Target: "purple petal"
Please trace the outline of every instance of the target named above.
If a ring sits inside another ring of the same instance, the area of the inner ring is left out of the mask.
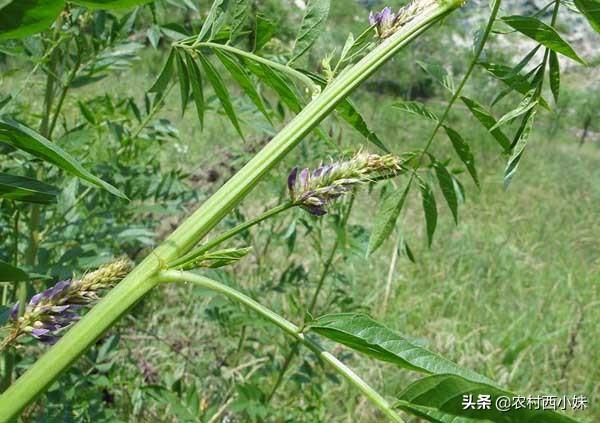
[[[309,170],[310,169],[306,168],[302,170],[300,174],[300,181],[301,187],[302,189],[306,189],[308,187],[309,177]]]
[[[327,214],[327,212],[321,207],[309,205],[303,205],[302,207],[311,214],[318,217]]]
[[[372,26],[377,24],[377,15],[379,14],[373,14],[375,13],[371,12],[369,14],[369,24]]]
[[[19,304],[18,302],[12,306],[10,314],[10,318],[13,320],[16,320],[18,316]]]
[[[31,335],[34,337],[39,339],[41,337],[49,333],[50,331],[49,329],[43,328],[36,328],[31,331]]]
[[[288,188],[291,193],[293,193],[297,178],[298,171],[298,167],[294,167],[290,173],[288,177]]]
[[[42,298],[43,297],[43,293],[40,293],[36,294],[31,298],[29,302],[29,306],[34,307],[37,305]]]

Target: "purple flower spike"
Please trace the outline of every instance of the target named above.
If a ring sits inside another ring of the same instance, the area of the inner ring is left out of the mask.
[[[299,206],[315,216],[322,216],[327,213],[326,208],[337,199],[350,192],[356,187],[360,185],[395,176],[403,169],[400,157],[389,155],[382,156],[374,154],[359,153],[349,161],[342,161],[320,166],[311,172],[306,168],[299,173],[299,184],[297,184],[298,168],[294,169],[288,178],[288,184],[293,205]]]
[[[393,13],[392,9],[390,7],[386,7],[380,12],[375,13],[371,12],[369,15],[369,21],[370,25],[376,27],[377,33],[380,38],[385,38],[393,33],[397,15]]]
[[[93,272],[88,273],[78,280],[64,280],[57,283],[52,287],[34,295],[28,303],[22,316],[18,316],[19,304],[14,304],[9,312],[12,320],[12,329],[15,340],[19,335],[27,334],[47,344],[54,344],[59,338],[59,333],[81,317],[75,310],[93,305],[99,298],[99,292],[110,288],[128,273],[130,266],[129,261],[120,259]]]

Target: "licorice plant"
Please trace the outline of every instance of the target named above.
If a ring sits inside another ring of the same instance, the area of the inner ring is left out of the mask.
[[[442,116],[436,116],[417,103],[397,103],[396,108],[433,120],[436,126],[422,149],[394,155],[369,128],[347,97],[405,46],[462,6],[464,0],[413,0],[395,12],[389,6],[364,18],[370,26],[356,38],[351,34],[332,65],[333,55],[322,62],[322,74],[295,68],[295,61],[308,52],[324,27],[330,6],[329,0],[308,0],[299,35],[288,63],[281,63],[258,55],[261,40],[258,34],[253,52],[236,47],[236,39],[244,29],[251,2],[215,0],[199,33],[173,41],[165,66],[149,91],[158,95],[148,119],[162,108],[161,100],[178,84],[184,110],[192,100],[202,124],[206,109],[203,80],[210,83],[223,110],[240,136],[244,136],[223,80],[212,61],[219,61],[267,119],[271,119],[251,77],[256,77],[269,86],[296,115],[252,159],[211,196],[159,246],[129,272],[130,262],[122,259],[76,279],[63,281],[27,300],[22,296],[12,309],[6,323],[11,333],[2,341],[1,348],[8,351],[24,334],[54,345],[0,396],[0,422],[14,420],[99,338],[150,291],[172,283],[189,283],[211,290],[241,304],[287,333],[298,346],[304,346],[361,393],[390,421],[403,422],[400,411],[434,422],[474,422],[483,419],[501,422],[573,422],[571,418],[554,411],[516,408],[502,413],[496,410],[463,409],[461,397],[484,392],[496,397],[510,394],[490,379],[458,365],[393,332],[364,315],[335,314],[313,317],[322,280],[301,325],[296,325],[239,290],[210,278],[197,270],[227,266],[245,258],[250,248],[229,248],[222,244],[253,226],[295,207],[324,220],[331,206],[344,197],[352,199],[356,190],[391,179],[403,182],[401,187],[387,196],[376,217],[369,245],[370,255],[390,236],[413,184],[421,193],[430,243],[438,217],[430,179],[435,176],[455,219],[462,186],[454,174],[428,151],[438,131],[443,128],[471,177],[478,183],[473,154],[460,134],[445,123],[450,110],[459,98],[510,155],[504,182],[509,183],[522,157],[538,106],[548,107],[541,93],[548,67],[552,92],[558,96],[556,54],[582,61],[554,29],[561,0],[555,0],[550,26],[534,17],[508,16],[501,21],[536,42],[538,47],[514,69],[510,68],[502,75],[498,67],[487,66],[488,71],[525,96],[520,106],[497,121],[479,103],[460,95],[476,65],[485,66],[480,56],[497,21],[501,0],[491,1],[491,12],[460,85],[451,88],[452,96]],[[287,199],[262,214],[208,240],[207,236],[293,148],[311,133],[324,142],[332,142],[319,124],[334,112],[365,137],[369,144],[349,155],[342,155],[313,167],[302,164],[280,178],[287,191]],[[409,386],[391,403],[322,345],[325,337],[371,357],[426,375]],[[63,154],[49,143],[55,122],[46,122],[41,135],[13,120],[1,118],[0,141],[57,163],[56,154]],[[123,195],[112,186],[73,165],[66,170],[117,195]],[[545,50],[542,61],[529,76],[519,73],[541,47]],[[503,124],[521,117],[523,121],[512,142],[500,129]],[[596,18],[584,2],[574,2],[593,23]],[[300,84],[305,92],[298,97],[289,87],[289,81]],[[80,1],[83,6],[103,7],[104,2]],[[18,27],[8,30],[8,36],[20,36]],[[288,359],[272,395],[278,387],[289,362]],[[60,38],[60,23],[55,24],[56,37]],[[380,154],[367,151],[376,148],[384,152]]]

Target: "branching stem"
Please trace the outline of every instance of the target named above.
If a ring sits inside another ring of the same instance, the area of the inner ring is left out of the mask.
[[[348,381],[352,385],[359,390],[392,421],[399,423],[404,422],[384,398],[349,368],[330,353],[322,348],[318,343],[303,333],[299,327],[281,316],[242,293],[226,285],[197,274],[172,270],[160,272],[157,277],[158,281],[163,283],[176,282],[188,282],[219,293],[234,301],[241,303],[280,328],[314,353]]]

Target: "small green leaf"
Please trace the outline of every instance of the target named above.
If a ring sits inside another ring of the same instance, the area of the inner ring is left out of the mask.
[[[564,40],[561,37],[555,29],[534,17],[520,16],[515,15],[501,18],[503,22],[530,38],[538,42],[548,48],[573,60],[585,65],[585,61],[581,59],[569,44]]]
[[[521,65],[518,65],[514,68],[503,65],[483,62],[479,64],[486,69],[490,74],[507,85],[511,89],[503,93],[499,94],[492,104],[495,104],[502,98],[513,90],[521,94],[525,95],[530,92],[533,87],[528,78],[535,73],[539,67],[534,68],[526,75],[522,75],[518,69]],[[539,103],[545,108],[551,110],[546,100],[540,96]]]
[[[388,153],[390,151],[384,143],[379,138],[376,133],[370,130],[366,122],[350,100],[351,99],[347,98],[338,103],[336,110],[342,119],[343,119],[369,141],[379,148]]]
[[[51,204],[57,202],[57,196],[59,192],[58,188],[52,186],[31,178],[7,174],[0,172],[0,198],[31,203],[42,204]]]
[[[25,281],[30,279],[29,275],[24,271],[10,264],[0,260],[0,281],[4,282]]]
[[[199,53],[199,59],[202,65],[208,80],[212,85],[216,95],[219,99],[227,116],[228,116],[239,135],[244,138],[242,131],[230,98],[229,94],[221,77],[210,61],[203,55]]]
[[[215,49],[215,53],[220,60],[238,84],[248,96],[257,108],[265,117],[271,123],[271,119],[267,111],[264,103],[260,95],[255,88],[253,83],[245,69],[241,67],[235,58],[228,53]]]
[[[294,47],[290,64],[306,53],[309,49],[319,37],[324,28],[329,14],[330,6],[330,0],[308,0],[299,32],[294,44]]]
[[[479,187],[479,182],[475,165],[474,157],[470,149],[469,145],[465,142],[463,138],[460,134],[450,127],[444,126],[444,128],[456,152],[460,158],[467,168],[476,185]]]
[[[396,407],[435,423],[470,423],[483,422],[508,423],[578,423],[567,416],[551,410],[535,409],[535,407],[519,407],[513,406],[512,399],[519,396],[513,393],[484,382],[470,380],[459,375],[441,374],[425,377],[414,382],[410,385],[399,395]],[[489,397],[491,403],[489,408],[478,407],[479,395]],[[503,401],[508,400],[510,406],[497,406],[498,400]],[[465,406],[470,401],[475,403],[474,406]]]
[[[536,108],[532,108],[524,117],[521,126],[517,132],[515,146],[506,166],[504,177],[504,186],[507,190],[515,174],[532,130],[536,112]]]
[[[392,104],[392,108],[393,107],[412,114],[423,117],[436,122],[440,121],[437,115],[430,111],[428,109],[423,103],[416,101],[403,101],[401,102],[397,102]]]
[[[274,69],[259,63],[246,59],[243,62],[244,62],[249,71],[255,75],[275,91],[286,106],[295,113],[298,113],[302,108],[302,104],[293,84],[280,72]]]
[[[397,189],[384,199],[375,217],[374,225],[370,239],[367,252],[367,257],[379,248],[390,235],[393,231],[411,186],[410,183],[404,188]]]
[[[4,118],[0,118],[0,141],[22,150],[53,164],[70,173],[96,186],[104,189],[114,195],[126,199],[128,198],[113,186],[92,174],[80,165],[78,161],[65,151],[35,131],[16,121]]]
[[[438,64],[428,64],[421,61],[417,61],[417,64],[429,75],[437,82],[443,87],[447,89],[450,93],[454,94],[455,90],[455,86],[454,81],[451,74],[442,66]]]
[[[196,62],[190,55],[186,55],[186,59],[188,74],[192,91],[193,98],[196,106],[197,113],[201,128],[204,126],[204,119],[205,107],[203,89],[202,76],[199,68]]]
[[[458,200],[457,198],[453,179],[451,175],[448,171],[445,166],[438,162],[436,162],[434,166],[435,172],[438,179],[441,190],[444,197],[453,215],[456,224],[458,224]]]
[[[549,54],[549,78],[551,90],[556,103],[558,101],[560,89],[560,66],[557,54],[551,50]]]
[[[243,248],[233,248],[221,250],[205,253],[199,257],[195,258],[191,262],[182,264],[179,268],[186,270],[197,268],[212,268],[212,269],[224,267],[236,263],[242,259],[252,251],[252,247],[247,247]]]
[[[461,99],[475,117],[491,134],[505,151],[510,151],[511,143],[507,136],[502,131],[502,130],[496,127],[497,122],[495,118],[484,107],[484,106],[469,98],[462,96]],[[492,131],[489,130],[495,127],[497,128]]]
[[[470,370],[462,367],[453,362],[418,345],[411,340],[387,328],[365,315],[348,313],[340,313],[321,316],[311,322],[308,327],[311,331],[342,344],[378,360],[392,363],[400,367],[418,372],[432,374],[451,374],[461,376],[473,381],[492,383],[489,379]]]
[[[56,19],[65,4],[64,0],[13,0],[0,9],[0,41],[15,38],[22,38],[48,29]]]
[[[512,121],[518,117],[525,114],[537,106],[538,102],[535,91],[532,91],[525,96],[518,106],[514,109],[508,112],[500,118],[496,124],[489,130],[492,131],[507,123]]]
[[[223,13],[221,6],[224,2],[224,0],[214,0],[208,14],[198,35],[197,41],[203,41],[210,30],[217,20],[219,15]]]
[[[175,53],[176,55],[175,49],[171,49],[169,55],[165,64],[158,77],[152,86],[149,90],[149,92],[156,93],[163,93],[166,89],[168,85],[172,78],[174,67]]]
[[[94,114],[84,102],[80,101],[78,101],[78,106],[82,114],[85,119],[86,120],[93,125],[97,124],[96,116]]]
[[[189,74],[181,52],[176,51],[176,65],[178,76],[180,89],[181,103],[181,112],[183,116],[187,107],[188,100],[189,96],[190,86]]]
[[[230,33],[229,40],[234,42],[242,30],[247,18],[251,8],[251,0],[236,0],[232,10],[231,16],[232,16],[230,23]]]
[[[596,32],[600,33],[600,2],[597,0],[575,0],[574,3],[577,8],[587,19],[589,23]]]
[[[277,27],[275,23],[267,18],[261,15],[256,15],[256,21],[255,34],[254,47],[253,51],[257,52],[260,50],[271,40],[275,33]]]
[[[428,183],[424,182],[420,184],[420,189],[422,197],[422,203],[425,216],[428,241],[429,246],[431,246],[433,240],[433,236],[437,225],[437,219],[438,215],[436,203],[435,198],[433,191]]]

